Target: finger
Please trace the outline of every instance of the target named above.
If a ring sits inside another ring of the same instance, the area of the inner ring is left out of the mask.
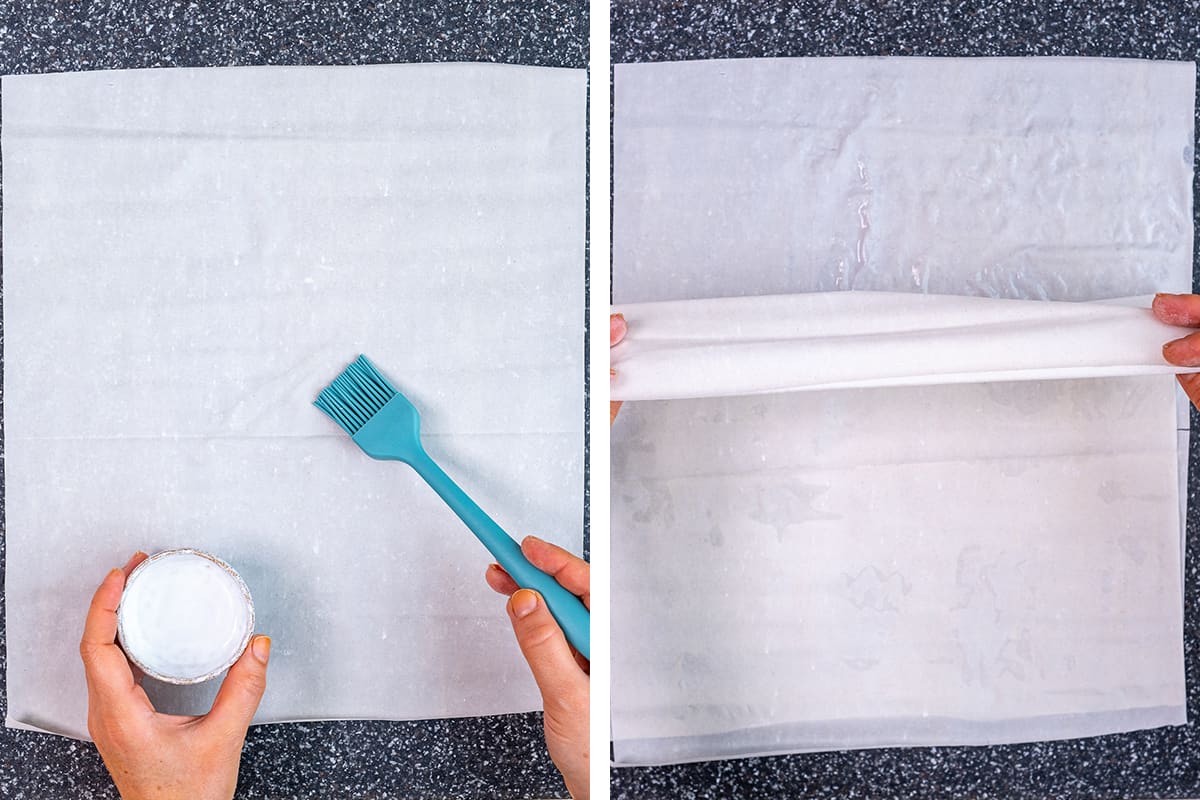
[[[610,347],[614,346],[623,340],[628,330],[628,326],[623,314],[612,314],[610,317]],[[614,423],[621,406],[621,401],[610,402],[610,426]],[[610,380],[616,375],[615,370],[610,368]]]
[[[1200,374],[1193,373],[1191,374],[1179,375],[1177,378],[1185,393],[1197,409],[1200,410]]]
[[[1153,299],[1152,310],[1158,319],[1167,324],[1194,327],[1200,326],[1200,296],[1192,294],[1160,294]]]
[[[490,564],[485,575],[485,578],[490,588],[498,593],[510,596],[521,587],[512,579],[504,569],[497,564]]]
[[[149,557],[145,552],[138,550],[131,557],[122,569],[127,580],[133,570]]]
[[[573,594],[580,596],[586,606],[590,607],[590,564],[562,548],[533,536],[527,536],[521,543],[521,550],[532,565],[555,578],[558,583]]]
[[[490,564],[486,576],[489,586],[498,593],[510,596],[521,588],[499,564]],[[571,652],[576,662],[585,673],[590,671],[590,664],[572,645]]]
[[[137,550],[124,567],[111,569],[93,597],[85,623],[83,641],[92,644],[102,645],[115,643],[118,625],[116,612],[118,608],[126,579],[130,572],[147,557],[145,553]]]
[[[241,656],[227,672],[210,711],[206,716],[204,724],[215,728],[227,736],[244,736],[265,692],[267,667],[270,652],[271,640],[268,636],[256,635],[252,639]]]
[[[1169,342],[1163,346],[1163,357],[1171,364],[1178,366],[1189,367],[1200,366],[1200,331]]]
[[[86,678],[90,689],[117,695],[127,692],[134,687],[134,677],[124,653],[115,643],[117,632],[117,612],[125,582],[126,574],[124,568],[113,568],[106,576],[93,596],[85,622],[80,644],[80,655],[84,665]]]
[[[623,314],[610,314],[610,347],[617,345],[623,339],[627,332],[628,326]]]
[[[522,588],[509,599],[508,612],[520,648],[529,665],[546,705],[561,703],[567,698],[575,696],[581,689],[581,683],[587,680],[576,661],[560,628],[539,593]]]
[[[114,568],[109,571],[94,594],[85,621],[82,642],[89,645],[100,646],[115,644],[118,626],[117,613],[125,581],[125,574],[121,568]]]

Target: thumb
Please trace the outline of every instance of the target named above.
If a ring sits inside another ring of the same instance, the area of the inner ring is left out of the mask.
[[[229,670],[217,694],[206,720],[229,734],[244,735],[257,709],[266,688],[266,677],[271,641],[269,637],[260,635],[253,637],[240,658]]]
[[[579,684],[587,680],[575,659],[558,624],[550,613],[543,597],[537,592],[527,589],[521,589],[514,593],[508,602],[508,613],[520,648],[529,665],[546,705],[550,705],[571,696],[578,691]]]

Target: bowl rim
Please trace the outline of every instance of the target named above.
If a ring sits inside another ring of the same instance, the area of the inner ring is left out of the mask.
[[[230,576],[241,591],[249,613],[248,623],[242,639],[233,656],[221,666],[202,675],[185,677],[166,675],[148,667],[126,648],[124,642],[124,610],[125,589],[122,590],[122,597],[116,612],[118,625],[117,642],[130,662],[147,676],[159,681],[176,685],[189,685],[201,683],[210,680],[230,668],[243,654],[253,635],[255,624],[255,614],[253,601],[247,585],[234,568],[220,558],[201,550],[192,548],[174,548],[157,552],[140,563],[130,574],[126,580],[125,587],[129,586],[138,574],[154,562],[170,556],[183,555],[194,555],[205,559],[215,564]]]

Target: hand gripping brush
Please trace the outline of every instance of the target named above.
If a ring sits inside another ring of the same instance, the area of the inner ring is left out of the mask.
[[[314,404],[341,426],[368,456],[381,460],[397,460],[408,464],[423,478],[469,528],[519,586],[539,591],[569,641],[585,658],[589,657],[589,612],[579,599],[559,585],[555,579],[535,567],[526,559],[517,543],[468,496],[426,453],[420,441],[418,411],[408,399],[391,385],[364,356],[360,357],[319,394]]]

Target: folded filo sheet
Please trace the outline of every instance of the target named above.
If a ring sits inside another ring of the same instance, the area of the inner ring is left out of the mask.
[[[669,398],[626,403],[611,432],[612,756],[618,766],[853,748],[995,744],[1107,734],[1186,722],[1180,478],[1187,476],[1188,418],[1171,377],[1160,346],[1178,333],[1158,327],[1145,307],[1147,294],[1192,291],[1195,66],[1157,61],[1023,58],[796,58],[629,64],[614,67],[612,277],[614,298],[630,323],[627,341],[614,351],[615,398]],[[1141,309],[1092,305],[1141,296]]]
[[[615,375],[611,394],[617,400],[654,400],[730,396],[810,389],[854,388],[1166,374],[1180,371],[1163,359],[1162,344],[1192,331],[1159,322],[1150,309],[1150,297],[1099,303],[1081,303],[858,291],[653,302],[618,306],[629,325],[629,335],[613,352]]]

